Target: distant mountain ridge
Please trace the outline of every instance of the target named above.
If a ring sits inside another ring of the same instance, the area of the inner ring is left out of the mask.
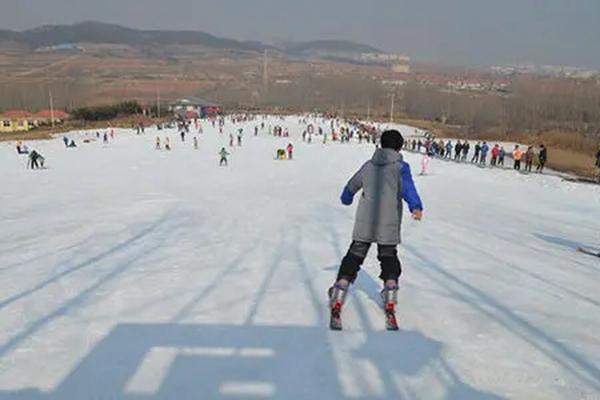
[[[295,43],[280,47],[272,46],[256,41],[242,41],[218,37],[205,32],[185,30],[178,31],[164,30],[143,30],[128,28],[118,25],[92,21],[87,21],[71,25],[47,25],[32,29],[23,31],[0,30],[0,42],[14,43],[32,49],[58,45],[67,43],[124,44],[136,47],[155,45],[198,45],[213,49],[217,49],[259,52],[266,50],[275,50],[295,55],[306,55],[317,52],[380,52],[380,50],[367,45],[346,41],[327,40]]]

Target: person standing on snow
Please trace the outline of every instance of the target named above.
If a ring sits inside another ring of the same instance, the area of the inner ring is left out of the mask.
[[[547,161],[547,151],[546,147],[542,144],[540,146],[538,157],[538,164],[535,172],[542,173],[544,168]]]
[[[481,154],[480,159],[480,164],[485,165],[487,160],[487,154],[489,150],[489,146],[488,145],[484,140],[483,144],[480,149]]]
[[[293,158],[293,152],[294,148],[292,144],[293,143],[289,143],[287,147],[286,148],[287,152],[287,156],[288,160],[292,160]]]
[[[462,147],[462,152],[461,161],[466,161],[467,159],[470,148],[470,143],[467,141],[466,140]]]
[[[475,146],[475,152],[471,160],[471,163],[475,163],[479,162],[479,158],[480,154],[481,146],[480,142],[477,142]]]
[[[198,139],[195,135],[193,138],[193,141],[194,149],[196,149],[197,151],[198,147]]]
[[[454,148],[455,153],[454,158],[455,161],[459,161],[460,156],[462,149],[462,144],[459,139],[456,144]]]
[[[515,145],[515,147],[512,154],[513,154],[514,163],[513,165],[513,169],[520,171],[521,161],[523,154],[524,153],[520,150],[519,145]]]
[[[506,152],[503,146],[501,146],[498,155],[498,166],[504,166],[504,162],[506,154]]]
[[[229,146],[232,147],[234,146],[234,138],[233,134],[230,134],[229,137]]]
[[[525,171],[530,172],[532,172],[532,168],[534,157],[534,152],[532,146],[529,146],[525,154]]]
[[[498,144],[495,144],[491,151],[491,166],[496,166],[497,164],[500,149]]]
[[[225,147],[222,147],[222,148],[219,153],[220,157],[219,166],[226,165],[224,166],[228,166],[228,161],[227,156],[231,154],[226,151]]]
[[[156,136],[155,147],[156,150],[160,150],[161,148],[161,141],[159,136]]]
[[[238,147],[240,147],[242,146],[242,142],[243,128],[238,129],[237,142]]]
[[[341,317],[341,309],[346,297],[349,285],[354,282],[372,243],[378,243],[378,258],[381,268],[380,278],[385,286],[381,292],[386,309],[391,306],[392,311],[397,298],[398,280],[401,273],[401,266],[397,253],[397,247],[401,240],[400,236],[403,204],[402,200],[406,201],[415,220],[422,220],[423,206],[413,181],[409,164],[404,161],[400,153],[404,140],[401,134],[396,130],[388,130],[381,135],[381,148],[376,149],[371,159],[365,163],[346,185],[341,196],[341,202],[345,205],[350,206],[357,191],[362,190],[356,215],[351,245],[341,263],[335,283],[328,291],[332,313],[332,329],[341,329],[341,319],[338,327],[334,322],[335,316]]]

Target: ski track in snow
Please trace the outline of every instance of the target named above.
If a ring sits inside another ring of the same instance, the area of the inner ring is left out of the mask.
[[[373,248],[344,308],[344,332],[328,331],[327,291],[350,241],[355,207],[339,205],[339,193],[349,177],[372,154],[373,144],[322,143],[316,135],[312,144],[301,143],[298,117],[288,117],[284,123],[273,117],[265,122],[290,128],[291,138],[273,138],[264,130],[255,138],[252,128],[261,120],[233,125],[229,120],[223,136],[205,122],[199,150],[192,149],[192,132],[182,144],[176,131],[148,129],[139,137],[128,130],[116,130],[116,138],[108,145],[81,142],[85,133],[70,133],[80,147],[66,150],[61,140],[27,143],[46,157],[47,170],[26,171],[26,159],[16,154],[13,143],[0,144],[0,357],[0,399],[185,399],[232,398],[331,399],[338,398],[467,399],[600,399],[600,259],[576,253],[576,246],[599,247],[600,187],[561,181],[559,177],[480,168],[432,159],[429,175],[419,176],[419,155],[405,153],[426,208],[424,221],[417,223],[405,217],[400,252],[403,268],[398,310],[400,332],[386,332],[379,300],[378,264]],[[295,143],[294,161],[274,161],[275,150]],[[173,151],[154,151],[155,134],[172,137]],[[228,149],[228,134],[245,127],[243,147]],[[218,151],[224,145],[231,153],[229,167],[218,167]],[[414,129],[399,127],[408,136]]]

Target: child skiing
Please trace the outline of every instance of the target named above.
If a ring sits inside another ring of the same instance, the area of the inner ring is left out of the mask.
[[[334,330],[342,330],[341,312],[349,285],[353,283],[372,243],[378,243],[378,257],[381,267],[380,277],[385,287],[381,293],[385,311],[387,330],[397,330],[394,307],[395,307],[398,287],[398,279],[401,273],[401,266],[397,254],[397,245],[401,242],[400,233],[402,214],[402,199],[407,202],[414,219],[421,220],[423,207],[413,181],[409,165],[404,161],[400,152],[404,140],[401,134],[395,130],[384,131],[381,137],[381,148],[376,149],[372,158],[364,164],[346,185],[341,196],[341,202],[345,205],[351,205],[357,192],[362,189],[362,193],[357,211],[351,245],[341,263],[335,284],[329,290],[331,316],[330,327]]]
[[[221,158],[220,159],[219,166],[226,165],[224,166],[228,166],[228,161],[227,156],[231,154],[226,151],[225,147],[222,147],[222,148],[219,153],[219,154]]]

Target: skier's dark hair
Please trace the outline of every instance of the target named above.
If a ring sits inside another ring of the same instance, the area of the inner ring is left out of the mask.
[[[403,147],[404,139],[399,131],[395,130],[387,130],[382,133],[381,140],[381,144],[382,148],[390,148],[398,151]]]

